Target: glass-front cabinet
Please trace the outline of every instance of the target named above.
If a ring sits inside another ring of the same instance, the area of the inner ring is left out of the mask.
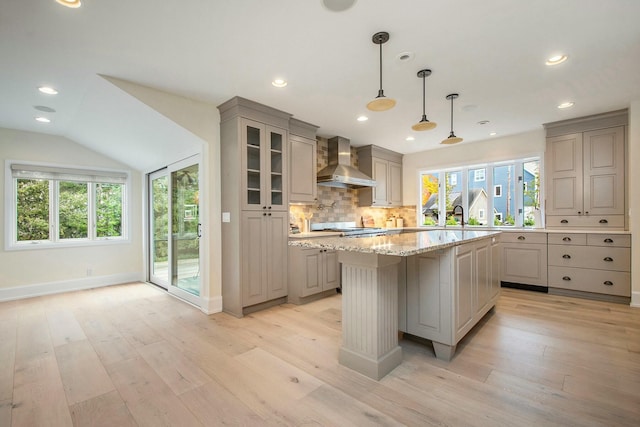
[[[241,124],[242,128],[243,188],[245,192],[242,196],[243,210],[273,210],[282,211],[288,208],[286,198],[287,191],[285,178],[286,152],[287,131],[282,129],[247,119],[242,119]]]

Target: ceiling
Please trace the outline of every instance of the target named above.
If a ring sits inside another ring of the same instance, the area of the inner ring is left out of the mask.
[[[403,153],[439,148],[450,131],[450,103],[444,97],[453,92],[461,94],[454,104],[454,129],[466,144],[502,136],[538,130],[543,123],[625,108],[640,95],[640,0],[540,0],[527,2],[508,0],[360,0],[344,12],[329,11],[320,0],[191,0],[183,3],[152,0],[84,0],[81,8],[68,9],[51,0],[3,1],[0,7],[0,127],[60,135],[144,171],[165,160],[161,153],[176,153],[200,140],[99,76],[109,76],[218,106],[236,94],[290,113],[299,119],[319,125],[319,136],[345,136],[355,145],[375,144]],[[383,87],[386,96],[397,100],[397,107],[385,112],[370,112],[365,107],[379,89],[379,47],[370,40],[375,32],[388,31],[391,39],[383,45]],[[426,81],[426,112],[429,119],[439,124],[433,131],[413,132],[411,128],[422,116],[422,81],[416,74],[423,67],[433,71]],[[545,66],[545,59],[556,53],[565,53],[569,60],[554,67]],[[45,83],[60,90],[56,96],[43,95],[35,89]],[[275,77],[285,78],[289,84],[281,90],[270,85]],[[47,115],[53,122],[45,124],[34,121],[36,115]],[[565,101],[576,102],[572,108],[561,110],[556,106]],[[56,113],[40,113],[33,106],[48,106]],[[412,58],[403,62],[397,58],[404,52],[412,52]],[[363,113],[370,118],[365,122],[355,121]],[[404,140],[412,134],[416,141]]]

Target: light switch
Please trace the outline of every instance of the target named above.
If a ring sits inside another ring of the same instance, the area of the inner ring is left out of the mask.
[[[223,212],[222,215],[222,222],[225,223],[229,223],[231,221],[230,216],[230,212]]]

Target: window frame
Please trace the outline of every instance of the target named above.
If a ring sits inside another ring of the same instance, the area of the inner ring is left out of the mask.
[[[501,198],[503,195],[503,187],[501,184],[497,184],[493,186],[493,197],[497,198]]]
[[[474,170],[474,182],[482,182],[486,181],[486,167],[481,167],[483,168],[474,168],[476,169],[469,168],[470,170]],[[479,171],[482,170],[481,178],[478,177],[478,171]]]
[[[93,167],[88,168],[66,165],[10,160],[5,160],[5,250],[27,250],[95,246],[130,243],[131,193],[131,176],[128,171]],[[41,179],[48,182],[49,192],[49,216],[48,220],[49,236],[48,240],[32,240],[18,241],[18,203],[17,184],[19,179]],[[87,182],[88,194],[87,200],[88,224],[87,237],[60,239],[59,206],[59,183],[70,181],[64,178],[65,174],[75,174],[75,182]],[[107,183],[109,179],[120,181],[111,183],[122,185],[121,204],[121,236],[98,237],[96,226],[97,222],[96,191],[97,185]],[[42,178],[14,176],[12,167],[17,168],[23,167],[30,171],[41,172],[46,175]],[[45,174],[59,174],[62,178],[56,178]],[[81,178],[86,177],[86,181]]]
[[[539,162],[538,174],[539,184],[538,188],[539,210],[544,212],[544,185],[543,181],[544,157],[542,153],[533,154],[519,158],[476,164],[453,165],[449,167],[436,169],[418,169],[418,200],[417,215],[419,227],[446,227],[446,214],[446,204],[445,197],[440,197],[438,217],[438,222],[436,226],[423,224],[424,217],[422,203],[422,176],[431,175],[438,178],[439,186],[438,193],[446,196],[446,174],[461,173],[462,181],[456,184],[462,188],[462,204],[465,209],[465,223],[467,223],[469,214],[469,197],[468,190],[472,182],[476,182],[476,173],[472,179],[468,172],[479,169],[484,169],[486,188],[493,188],[494,190],[488,197],[485,214],[486,218],[486,225],[472,226],[479,229],[488,228],[498,229],[531,228],[524,225],[525,221],[524,215],[525,209],[524,202],[524,187],[521,182],[524,177],[524,169],[521,176],[516,176],[515,187],[523,189],[522,193],[516,190],[514,211],[518,213],[514,225],[495,224],[496,216],[501,223],[500,215],[495,209],[495,199],[503,196],[504,192],[503,185],[499,184],[494,185],[494,170],[499,167],[513,165],[519,172],[527,162]],[[495,186],[500,188],[500,196],[495,196]]]

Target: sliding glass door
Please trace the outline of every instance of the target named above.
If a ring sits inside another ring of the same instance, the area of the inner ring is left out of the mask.
[[[200,243],[201,231],[199,193],[200,173],[199,158],[193,157],[172,165],[165,170],[150,175],[149,186],[150,201],[149,205],[150,239],[150,281],[166,288],[171,293],[199,306],[200,286]]]

